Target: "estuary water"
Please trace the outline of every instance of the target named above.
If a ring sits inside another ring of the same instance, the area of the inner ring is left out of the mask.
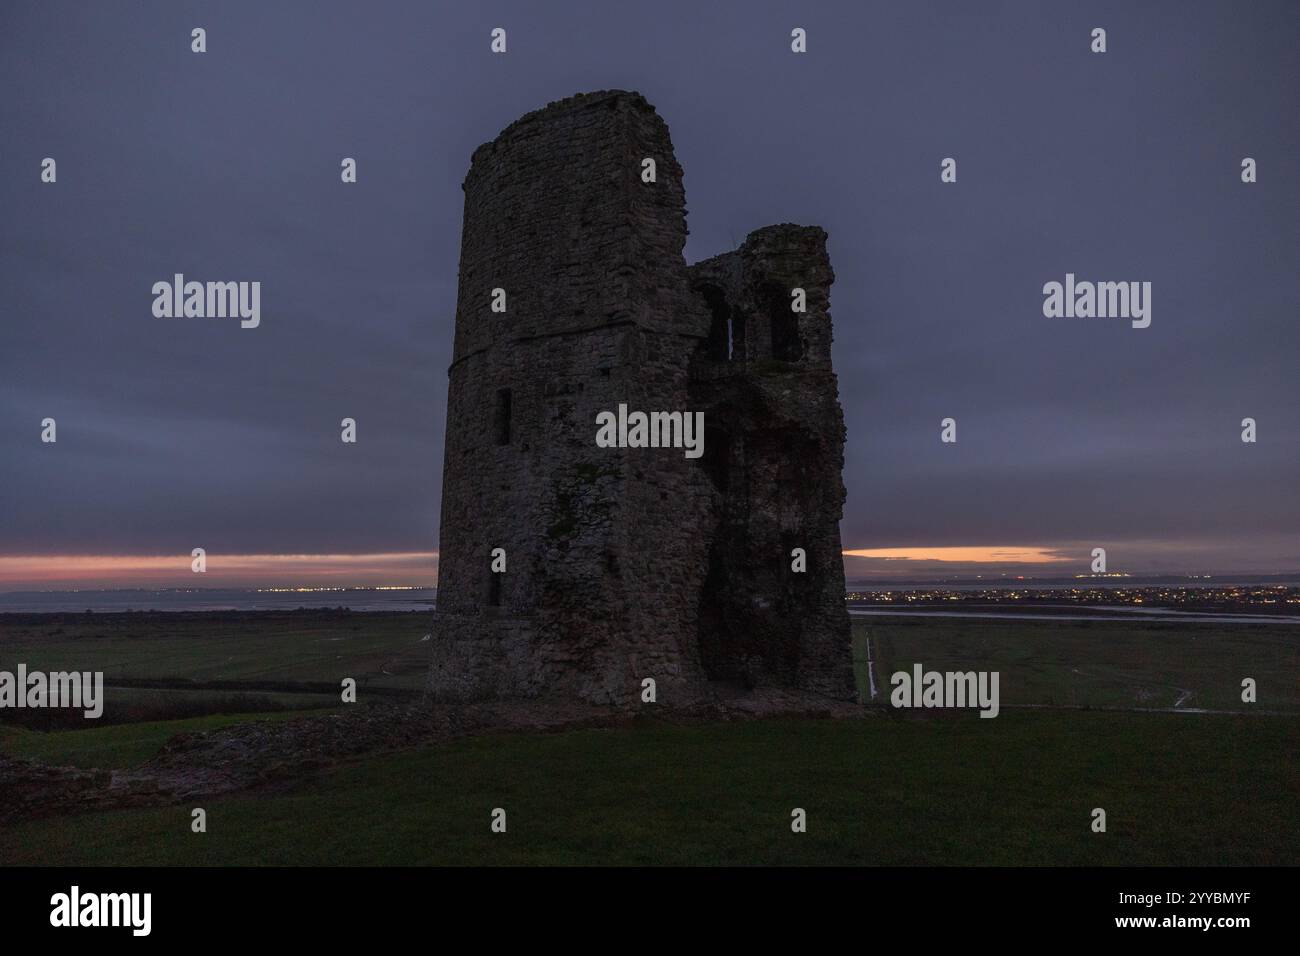
[[[881,608],[860,608],[850,607],[851,617],[918,617],[1058,621],[1091,621],[1112,622],[1125,620],[1127,615],[1112,613],[1065,613],[1053,610],[1045,610],[1040,613],[1023,613],[973,610],[965,611],[914,610]],[[1256,614],[1238,614],[1167,611],[1150,608],[1142,609],[1141,622],[1264,624],[1290,624],[1300,626],[1300,616]]]
[[[345,589],[278,590],[204,589],[36,591],[0,593],[0,613],[16,613],[164,611],[294,610],[300,608],[347,608],[354,611],[432,611],[436,598],[436,588],[384,589],[349,588]]]

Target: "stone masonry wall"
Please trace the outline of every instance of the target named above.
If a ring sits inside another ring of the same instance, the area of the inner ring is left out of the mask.
[[[644,677],[656,679],[660,701],[685,703],[706,693],[712,680],[790,686],[842,698],[852,696],[839,541],[843,429],[830,365],[829,268],[823,231],[781,226],[759,231],[738,252],[686,269],[685,193],[666,124],[640,95],[614,91],[579,95],[526,115],[475,152],[467,179],[454,354],[449,376],[438,597],[429,688],[435,701],[555,695],[613,704],[635,703]],[[715,452],[707,436],[703,460],[686,459],[681,449],[596,447],[596,415],[622,404],[639,411],[705,411],[705,423],[727,439]],[[701,283],[739,308],[754,310],[754,359],[741,362],[715,359],[718,317]],[[765,363],[758,353],[773,346],[759,317],[782,283],[809,287],[809,313],[777,323],[779,344],[791,361]],[[778,569],[789,566],[787,538],[808,537],[809,573],[787,581]],[[741,461],[734,491],[718,487],[719,454]],[[491,573],[493,548],[506,549],[507,572]],[[644,157],[656,159],[657,182],[641,182]],[[494,288],[505,289],[507,312],[490,311]]]

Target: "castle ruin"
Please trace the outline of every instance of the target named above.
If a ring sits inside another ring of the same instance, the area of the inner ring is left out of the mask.
[[[684,189],[667,125],[636,92],[607,91],[573,96],[526,115],[475,151],[467,178],[453,360],[449,370],[438,587],[429,688],[433,701],[556,696],[618,706],[638,703],[646,677],[655,680],[658,703],[669,705],[706,699],[712,690],[774,687],[843,700],[855,698],[838,523],[845,496],[842,478],[844,427],[831,360],[830,267],[823,229],[785,224],[758,229],[736,250],[687,267]],[[643,411],[704,412],[704,454],[692,460],[679,448],[597,447],[597,415],[620,407]],[[655,182],[642,181],[645,158],[655,161]],[[493,549],[504,551],[505,573],[493,571]],[[804,289],[805,311],[792,309],[794,289]],[[806,570],[795,570],[795,548],[806,553]]]

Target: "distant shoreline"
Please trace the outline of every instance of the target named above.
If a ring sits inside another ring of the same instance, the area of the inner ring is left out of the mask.
[[[984,610],[943,611],[926,609],[868,608],[850,607],[850,616],[854,618],[948,618],[1014,621],[1057,621],[1138,624],[1156,623],[1211,624],[1300,625],[1300,616],[1272,615],[1252,613],[1227,614],[1203,613],[1161,609],[1152,613],[1132,616],[1107,612],[1099,609],[1089,613],[1090,608],[1080,607],[1065,613],[1054,609],[1035,612],[1031,606],[1015,612],[995,612]]]
[[[1107,625],[1228,624],[1286,626],[1300,625],[1300,615],[1289,616],[1258,613],[1207,613],[1157,609],[1142,614],[1116,613],[1114,609],[1092,609],[1085,606],[1067,609],[1035,609],[1032,605],[1015,611],[967,610],[942,610],[931,608],[902,608],[849,606],[848,611],[853,620],[863,622],[879,619],[879,623],[940,618],[978,621],[1092,623]],[[254,620],[349,616],[361,617],[418,616],[432,615],[432,607],[352,608],[302,605],[294,607],[264,608],[243,608],[95,609],[29,610],[0,607],[0,626],[46,622],[52,623],[91,618],[118,625],[148,618],[166,617],[177,622],[201,620]]]
[[[1029,583],[978,586],[916,583],[900,586],[865,588],[859,585],[846,588],[845,601],[851,613],[859,617],[902,616],[1014,619],[1169,621],[1227,623],[1238,621],[1300,624],[1300,586],[1274,581],[1147,583],[1113,580],[1079,581],[1069,585]],[[18,614],[203,614],[267,612],[431,613],[437,604],[437,588],[381,588],[259,589],[181,588],[0,592],[0,616]]]
[[[90,591],[9,592],[0,594],[0,614],[135,613],[200,613],[347,609],[352,612],[431,612],[436,600],[436,589],[359,589],[300,590],[213,589],[133,589]]]

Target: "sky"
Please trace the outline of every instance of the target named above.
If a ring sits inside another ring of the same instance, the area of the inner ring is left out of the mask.
[[[436,574],[442,446],[465,175],[473,149],[524,113],[582,90],[639,90],[668,122],[686,180],[690,262],[735,248],[753,228],[784,221],[822,225],[830,235],[834,356],[847,428],[843,538],[849,575],[1088,572],[1093,547],[1106,547],[1110,569],[1142,573],[1279,572],[1300,569],[1297,283],[1300,22],[1291,3],[698,3],[223,3],[3,3],[0,15],[0,588],[193,583],[191,550],[206,550],[209,584],[433,584]],[[179,272],[193,279],[261,281],[261,321],[155,318],[151,286]],[[1045,318],[1042,286],[1069,273],[1081,280],[1151,282],[1151,326],[1137,330],[1125,319]],[[340,183],[341,158],[357,159],[357,183]],[[357,420],[357,444],[339,442],[343,417]],[[489,51],[492,28],[507,29],[507,53]],[[807,30],[807,54],[789,51],[793,27]],[[192,28],[207,30],[207,53],[191,53]],[[943,158],[957,159],[957,182],[939,181]],[[1093,27],[1107,30],[1107,52],[1090,52]],[[1242,158],[1256,159],[1258,182],[1241,182]],[[955,418],[957,442],[940,442],[940,421]],[[1257,442],[1240,441],[1244,417],[1257,420]],[[41,182],[43,158],[56,159],[57,182]],[[55,419],[57,442],[41,442],[43,419]]]

